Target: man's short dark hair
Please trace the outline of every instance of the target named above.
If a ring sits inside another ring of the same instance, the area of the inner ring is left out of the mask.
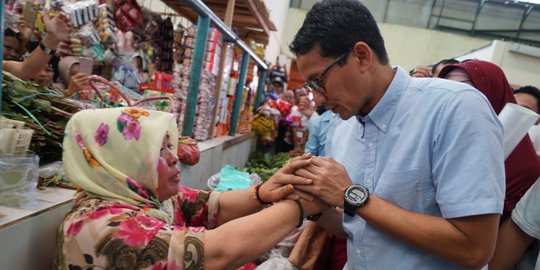
[[[17,39],[22,46],[22,41],[21,36],[19,32],[16,32],[9,27],[4,29],[4,36],[7,37],[13,37]]]
[[[438,66],[443,65],[459,64],[461,62],[455,59],[451,58],[449,59],[444,59],[436,63],[432,66],[431,72],[434,74]]]
[[[347,52],[356,42],[361,41],[366,43],[375,53],[379,61],[383,64],[387,64],[389,60],[380,31],[370,11],[358,0],[324,0],[315,4],[307,14],[305,21],[288,48],[296,55],[303,55],[307,53],[317,44],[320,46],[320,56],[325,57],[331,56],[336,57]]]
[[[539,108],[540,110],[540,91],[537,87],[531,86],[524,86],[515,90],[514,89],[514,94],[523,93],[531,95],[536,99],[537,104],[537,108]],[[539,113],[538,111],[537,113]]]

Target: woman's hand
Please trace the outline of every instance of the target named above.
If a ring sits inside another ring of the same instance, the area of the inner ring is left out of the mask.
[[[65,96],[68,97],[81,90],[84,90],[89,89],[90,85],[89,84],[89,75],[82,73],[76,73],[71,79],[68,88],[66,89]]]
[[[297,176],[293,173],[298,169],[305,167],[311,164],[311,154],[306,154],[292,159],[284,166],[280,169],[268,180],[259,187],[259,195],[260,199],[266,202],[275,202],[285,198],[296,199],[300,197],[309,200],[313,200],[312,196],[302,192],[296,191],[295,190],[293,185],[308,185],[312,183],[312,180]]]

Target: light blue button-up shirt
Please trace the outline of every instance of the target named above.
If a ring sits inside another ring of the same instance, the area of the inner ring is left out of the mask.
[[[344,166],[353,182],[365,186],[374,194],[388,202],[405,209],[419,213],[446,218],[454,218],[485,214],[502,213],[505,187],[503,154],[502,147],[503,128],[484,95],[466,84],[439,79],[411,78],[400,68],[396,68],[395,77],[384,96],[368,115],[343,121],[336,129],[330,155]],[[344,215],[343,225],[348,237],[348,269],[374,269],[379,270],[392,269],[461,269],[457,265],[405,244],[375,229],[358,216],[352,217]]]
[[[317,156],[326,156],[326,152],[330,150],[331,144],[331,139],[335,130],[335,126],[342,121],[340,117],[332,112],[331,110],[327,110],[319,117],[312,122],[309,128],[309,133],[308,140],[305,147],[305,152],[311,153]]]

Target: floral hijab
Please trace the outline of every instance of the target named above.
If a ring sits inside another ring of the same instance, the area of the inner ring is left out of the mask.
[[[63,161],[66,178],[82,190],[75,196],[80,197],[88,197],[116,201],[142,207],[151,215],[170,224],[172,223],[171,205],[170,201],[160,202],[157,197],[158,179],[157,167],[163,139],[167,133],[170,138],[178,138],[178,132],[175,117],[169,113],[154,111],[149,111],[137,108],[112,108],[110,109],[84,110],[77,113],[71,118],[67,125],[63,145]],[[177,144],[172,142],[173,152],[177,152]]]

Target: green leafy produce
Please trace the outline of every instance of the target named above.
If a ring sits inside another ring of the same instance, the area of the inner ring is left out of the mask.
[[[41,161],[46,162],[61,159],[61,145],[64,133],[65,126],[70,117],[76,112],[80,110],[79,106],[66,99],[61,95],[47,88],[28,81],[24,81],[9,73],[10,72],[2,71],[2,108],[1,115],[11,119],[25,122],[26,127],[34,130],[34,134],[31,142],[30,149],[40,156]]]
[[[274,155],[268,153],[254,152],[249,158],[247,166],[245,170],[250,173],[255,173],[259,175],[263,181],[268,180],[277,170],[285,165],[291,157],[290,157],[288,153],[278,153]]]

